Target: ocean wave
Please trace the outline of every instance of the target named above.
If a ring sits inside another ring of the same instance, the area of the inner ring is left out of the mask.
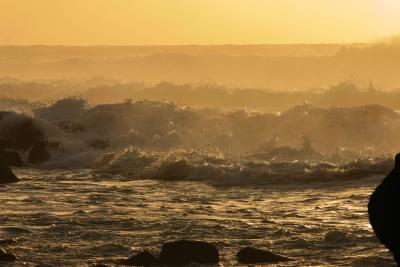
[[[36,141],[45,141],[50,157],[46,162],[40,163],[39,167],[60,168],[92,168],[103,172],[128,174],[132,177],[166,180],[201,180],[224,184],[263,184],[289,182],[332,181],[355,179],[388,173],[392,165],[391,154],[400,149],[398,134],[400,127],[400,115],[392,110],[376,105],[348,108],[319,108],[306,104],[295,107],[281,114],[259,113],[244,111],[223,111],[215,109],[195,109],[169,102],[131,101],[93,106],[81,97],[74,97],[59,100],[46,106],[33,109],[31,114],[10,111],[0,113],[0,134],[1,144],[19,152],[27,164],[29,151]],[[35,135],[29,143],[19,147],[15,132],[19,129],[28,129],[27,136]]]
[[[336,182],[367,178],[386,174],[392,167],[392,160],[385,158],[368,159],[364,160],[360,159],[342,164],[338,164],[325,161],[317,162],[300,161],[284,162],[273,162],[235,159],[226,157],[221,154],[212,154],[200,151],[153,152],[148,153],[136,148],[130,148],[100,168],[98,172],[113,173],[122,173],[127,176],[142,179],[176,180],[205,181],[218,185],[264,185],[280,183],[308,183],[326,181]]]

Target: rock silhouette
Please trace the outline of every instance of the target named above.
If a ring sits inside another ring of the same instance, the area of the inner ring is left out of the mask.
[[[19,180],[12,171],[10,167],[9,166],[2,163],[0,163],[0,184],[14,183],[19,181]]]
[[[286,257],[275,254],[269,251],[248,247],[242,249],[240,249],[238,253],[237,252],[236,257],[239,263],[243,264],[247,264],[276,263],[288,261],[290,261],[290,259]]]
[[[153,266],[158,264],[159,263],[157,258],[149,252],[147,251],[143,251],[145,252],[141,252],[121,262],[125,265],[136,266]]]
[[[219,262],[219,253],[217,249],[212,245],[208,243],[199,241],[179,240],[180,241],[169,242],[164,244],[160,253],[159,258],[160,263],[167,265],[186,265],[191,263],[202,264],[215,264]]]
[[[400,267],[400,153],[395,156],[395,164],[394,168],[390,173],[375,190],[372,194],[368,205],[369,219],[373,229],[378,238],[392,253],[396,262]]]
[[[44,139],[45,136],[37,120],[12,112],[0,111],[0,121],[4,122],[5,120],[7,122],[0,131],[0,150],[9,149],[22,150],[26,151],[36,144],[38,142]]]
[[[18,152],[14,151],[2,150],[0,150],[0,162],[5,164],[9,166],[17,167],[21,167],[24,165],[22,160]]]
[[[47,142],[43,141],[40,141],[34,145],[30,151],[28,156],[29,162],[30,162],[34,164],[40,164],[45,162],[49,160],[50,158],[50,153],[49,151]]]

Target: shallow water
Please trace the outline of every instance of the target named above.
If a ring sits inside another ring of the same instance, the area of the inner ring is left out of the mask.
[[[239,247],[250,246],[267,249],[294,259],[293,261],[275,266],[394,266],[389,253],[377,242],[369,225],[366,206],[370,192],[380,181],[379,177],[341,182],[265,186],[215,187],[202,182],[142,180],[132,180],[122,176],[97,174],[87,169],[66,170],[44,169],[17,169],[16,174],[22,179],[20,183],[0,187],[0,239],[15,238],[16,244],[1,245],[18,257],[18,262],[9,266],[89,266],[95,263],[115,265],[117,260],[128,257],[145,248],[157,254],[163,242],[184,238],[208,241],[216,245],[221,253],[221,266],[238,265],[234,256]],[[348,235],[346,240],[324,240],[324,234],[332,231],[339,231]]]

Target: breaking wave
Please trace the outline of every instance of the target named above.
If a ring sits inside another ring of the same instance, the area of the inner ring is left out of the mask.
[[[35,103],[29,111],[27,103],[22,103],[25,111],[14,110],[0,113],[0,136],[3,141],[9,139],[14,135],[8,131],[24,120],[31,120],[33,125],[45,136],[51,158],[39,166],[51,168],[92,168],[100,173],[125,174],[138,179],[183,180],[201,180],[219,184],[260,184],[297,182],[350,180],[385,174],[390,170],[392,164],[391,155],[400,149],[400,115],[394,111],[378,105],[373,105],[349,108],[320,108],[306,104],[296,106],[281,114],[250,112],[243,110],[222,111],[217,109],[195,109],[169,102],[133,101],[92,106],[83,98],[76,97],[61,99],[48,105]],[[16,148],[26,161],[29,151]]]
[[[228,185],[263,185],[275,183],[304,183],[322,181],[341,181],[366,178],[376,175],[382,175],[388,172],[392,166],[392,160],[384,158],[363,160],[357,160],[340,164],[325,161],[315,162],[300,161],[286,162],[273,162],[254,160],[229,159],[220,154],[212,154],[195,151],[177,151],[166,153],[146,153],[138,149],[131,148],[126,150],[115,159],[111,160],[108,164],[104,165],[99,171],[109,173],[122,173],[125,175],[137,178],[146,178],[164,180],[198,180],[207,181],[213,184]]]

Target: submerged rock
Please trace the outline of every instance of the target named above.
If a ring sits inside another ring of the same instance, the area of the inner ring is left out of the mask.
[[[20,167],[21,167],[24,165],[22,160],[18,152],[14,151],[0,150],[0,163],[2,163],[9,166]]]
[[[245,248],[241,249],[240,249],[238,253],[237,252],[236,257],[239,263],[244,264],[249,264],[268,263],[277,263],[281,262],[290,261],[290,259],[286,257],[275,254],[269,251],[248,247]]]
[[[122,261],[122,264],[134,266],[150,266],[157,265],[159,262],[157,258],[149,252],[148,251],[144,251],[137,254],[126,260]]]
[[[13,183],[18,182],[19,180],[12,171],[10,167],[6,165],[0,163],[0,184]]]
[[[4,249],[0,248],[0,261],[10,261],[8,262],[16,261],[16,259],[15,255],[11,254],[12,253],[7,253]]]
[[[341,243],[349,241],[347,234],[345,232],[334,230],[335,231],[330,231],[324,234],[323,239],[325,242],[330,243]]]
[[[180,241],[169,242],[164,244],[161,251],[159,256],[159,260],[161,264],[172,265],[186,265],[191,263],[206,264],[215,264],[219,262],[219,253],[216,247],[208,243],[199,241],[180,240]]]

